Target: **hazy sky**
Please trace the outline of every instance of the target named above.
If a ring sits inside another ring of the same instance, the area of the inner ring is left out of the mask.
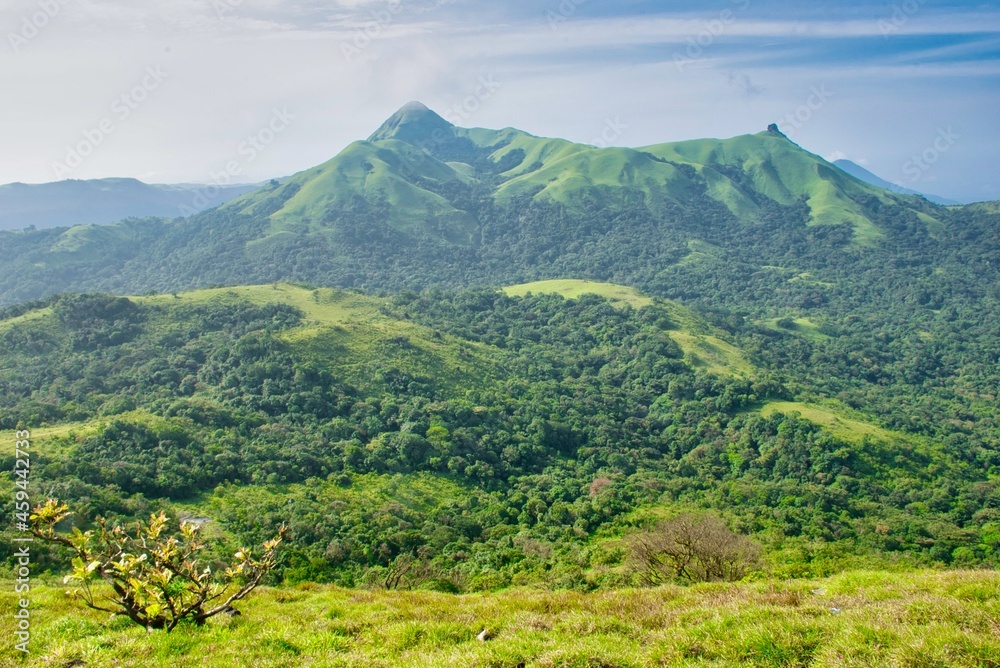
[[[992,3],[905,0],[827,3],[753,0],[690,2],[584,0],[491,2],[468,0],[6,0],[0,8],[0,81],[0,182],[131,176],[151,182],[255,181],[291,174],[329,159],[351,141],[367,137],[396,107],[418,99],[461,126],[516,127],[538,135],[630,146],[701,137],[724,137],[760,131],[773,121],[806,149],[830,158],[847,157],[904,186],[958,199],[1000,199],[1000,10]]]

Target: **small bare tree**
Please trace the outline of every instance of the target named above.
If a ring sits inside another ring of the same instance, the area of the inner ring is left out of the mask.
[[[399,555],[386,566],[372,568],[365,575],[364,582],[367,586],[389,590],[408,590],[418,588],[425,584],[442,576],[442,572],[431,563],[425,549],[421,547],[416,556],[410,553],[404,553]]]
[[[206,546],[197,538],[198,529],[193,523],[182,523],[179,538],[165,535],[167,520],[165,514],[151,515],[149,523],[137,522],[130,527],[109,527],[104,519],[97,520],[98,531],[81,532],[76,526],[69,535],[56,532],[56,526],[71,514],[66,506],[52,499],[35,508],[31,517],[31,533],[41,539],[68,547],[77,555],[72,560],[73,572],[64,579],[79,585],[71,594],[77,596],[91,609],[123,615],[147,629],[165,629],[168,633],[186,618],[201,626],[211,616],[232,610],[231,605],[249,594],[276,565],[276,551],[287,530],[283,525],[275,538],[264,543],[262,556],[256,559],[247,548],[237,551],[231,564],[217,577],[208,566],[199,565],[197,556]],[[94,587],[102,581],[110,587],[111,592]]]
[[[685,514],[658,524],[651,530],[638,534],[631,539],[631,563],[645,584],[652,586],[678,580],[694,582],[739,580],[758,564],[761,548],[748,538],[732,531],[718,517]]]

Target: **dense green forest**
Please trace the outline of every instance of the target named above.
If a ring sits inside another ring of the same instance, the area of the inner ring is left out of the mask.
[[[854,360],[840,358],[836,342],[851,334],[803,336],[796,321],[773,326],[741,324],[728,334],[676,302],[659,300],[638,308],[590,294],[570,300],[552,293],[512,297],[496,290],[408,292],[382,299],[335,290],[279,285],[132,299],[96,294],[63,296],[8,310],[2,325],[3,429],[71,425],[48,438],[33,462],[33,493],[69,500],[81,523],[99,516],[140,516],[155,508],[216,518],[226,539],[260,542],[284,521],[292,528],[280,575],[292,581],[382,582],[405,564],[409,576],[450,591],[539,582],[558,587],[586,588],[630,583],[626,547],[616,539],[680,509],[714,509],[767,547],[767,571],[789,575],[825,574],[861,559],[900,564],[994,564],[1000,534],[994,413],[934,375],[915,376],[912,364],[888,366],[882,375],[852,377]],[[870,425],[870,432],[832,429],[791,411],[766,408],[822,398],[851,425]],[[752,364],[725,358],[711,370],[693,340],[745,343]],[[927,423],[890,407],[919,401]]]

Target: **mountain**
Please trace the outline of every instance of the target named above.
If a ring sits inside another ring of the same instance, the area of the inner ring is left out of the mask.
[[[856,199],[871,196],[885,202],[895,201],[886,192],[845,176],[822,158],[804,151],[776,130],[724,140],[699,140],[637,148],[598,148],[556,139],[541,138],[510,128],[498,131],[458,128],[421,104],[412,101],[392,116],[364,142],[357,142],[325,165],[295,176],[282,190],[252,194],[229,204],[245,213],[278,207],[270,216],[272,233],[281,232],[287,223],[318,225],[325,213],[341,209],[350,198],[385,202],[390,212],[386,223],[401,232],[417,227],[461,244],[475,242],[476,212],[462,209],[446,192],[456,188],[489,187],[491,199],[501,205],[519,197],[564,206],[580,213],[590,206],[609,206],[620,197],[638,199],[657,216],[675,207],[694,207],[706,196],[744,220],[760,216],[762,199],[788,206],[804,198],[810,209],[811,224],[852,224],[858,244],[879,237],[871,215]],[[427,230],[430,218],[442,226],[440,230]]]
[[[258,186],[249,184],[218,187],[192,184],[172,185],[150,185],[134,179],[109,178],[94,180],[68,180],[38,185],[18,183],[0,185],[0,230],[15,230],[33,226],[39,229],[95,224],[104,224],[131,217],[163,216],[172,218],[189,215],[221,204]]]
[[[879,188],[885,189],[898,194],[921,196],[934,203],[946,206],[960,205],[960,202],[937,196],[919,192],[882,179],[863,167],[847,159],[838,159],[832,163],[854,177]]]
[[[755,246],[753,263],[782,266],[788,244],[809,243],[811,253],[823,253],[812,239],[822,238],[836,258],[861,249],[884,249],[890,216],[911,218],[928,235],[941,237],[964,212],[947,210],[919,197],[898,194],[865,183],[792,142],[776,128],[732,138],[683,141],[636,148],[602,148],[534,135],[515,129],[458,128],[420,103],[409,103],[384,122],[367,140],[354,142],[326,163],[266,185],[185,220],[131,219],[108,226],[11,232],[0,235],[0,246],[13,260],[0,269],[0,304],[62,291],[96,289],[118,292],[172,291],[216,284],[301,280],[328,285],[388,288],[513,283],[565,276],[629,282],[660,273],[688,257],[704,257],[704,243],[732,256]],[[760,236],[764,228],[775,228],[766,238]]]

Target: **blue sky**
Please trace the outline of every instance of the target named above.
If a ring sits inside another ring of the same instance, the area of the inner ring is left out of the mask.
[[[460,125],[513,126],[540,135],[632,146],[701,137],[724,137],[760,131],[773,121],[802,146],[827,158],[848,157],[887,179],[915,189],[961,200],[1000,199],[1000,122],[1000,10],[988,3],[919,1],[809,3],[754,0],[675,2],[576,0],[489,2],[481,0],[115,0],[8,0],[0,10],[0,73],[6,94],[0,109],[0,182],[131,176],[154,182],[255,181],[299,171],[330,158],[350,142],[365,136],[408,99],[420,100]]]

